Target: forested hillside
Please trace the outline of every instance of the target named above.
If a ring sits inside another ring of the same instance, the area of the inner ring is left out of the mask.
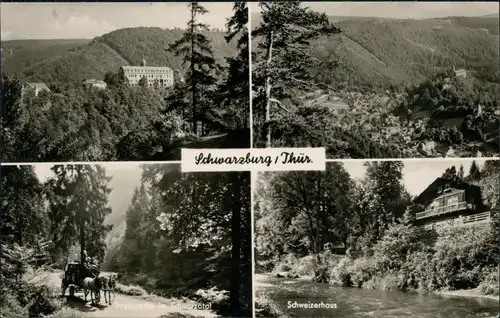
[[[318,59],[339,63],[335,68],[317,70],[317,80],[329,84],[344,83],[349,86],[358,85],[376,88],[389,88],[393,86],[400,88],[412,83],[417,83],[447,67],[453,66],[474,68],[487,67],[498,64],[498,37],[477,29],[472,29],[436,20],[388,20],[373,19],[369,20],[342,21],[335,24],[343,31],[341,35],[322,39],[315,43],[314,54]]]
[[[262,6],[263,18],[253,17],[254,59],[254,140],[259,146],[325,146],[329,157],[342,158],[371,158],[465,156],[480,154],[488,156],[498,153],[498,132],[499,124],[498,107],[500,96],[499,72],[495,71],[499,61],[499,36],[483,30],[478,18],[467,27],[445,19],[420,20],[367,18],[341,19],[321,14],[295,2]],[[283,18],[284,22],[288,16],[294,16],[293,23],[270,23],[271,19]],[[453,67],[464,70],[460,76],[453,72]]]
[[[21,72],[23,70],[35,65],[41,61],[59,56],[67,52],[77,50],[88,45],[91,40],[85,39],[69,39],[67,40],[20,40],[2,41],[1,44],[2,49],[1,56],[1,68],[3,73],[10,74]]]
[[[417,83],[447,67],[453,66],[479,69],[491,67],[498,64],[499,55],[498,50],[499,41],[498,34],[498,17],[476,18],[451,18],[420,20],[368,18],[349,18],[329,17],[332,22],[342,30],[341,34],[321,38],[313,42],[313,58],[318,58],[324,62],[321,68],[314,70],[318,82],[344,87],[360,86],[362,88],[390,88],[395,86],[401,88],[409,84]],[[260,19],[258,14],[254,14],[252,27],[257,27]],[[491,28],[490,32],[484,32],[485,28]]]
[[[499,20],[499,16],[497,12],[496,14],[492,14],[484,16],[474,17],[449,17],[438,19],[432,19],[437,20],[450,21],[447,23],[456,24],[465,27],[476,29],[480,29],[486,32],[486,31],[492,34],[499,35],[499,26],[498,22]]]
[[[82,45],[86,40],[74,40],[79,45],[71,44],[62,45],[47,48],[36,45],[37,40],[15,41],[6,41],[1,43],[5,50],[18,46],[28,52],[23,55],[8,57],[2,63],[2,71],[8,75],[15,74],[21,80],[50,83],[79,81],[89,78],[103,79],[106,72],[117,72],[120,66],[127,65],[138,65],[142,58],[146,59],[148,65],[155,66],[168,66],[174,69],[182,69],[182,58],[167,50],[169,46],[182,37],[184,30],[180,29],[167,30],[153,27],[140,27],[117,30],[96,38],[87,45]],[[224,38],[225,32],[207,31],[206,35],[211,41],[215,56],[219,62],[224,62],[224,58],[236,55],[236,47],[234,43],[227,43]],[[36,59],[32,56],[40,54]],[[63,39],[61,43],[67,43]]]

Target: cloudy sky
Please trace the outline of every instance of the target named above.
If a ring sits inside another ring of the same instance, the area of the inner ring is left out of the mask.
[[[467,176],[472,160],[447,160],[434,160],[410,160],[404,162],[403,175],[403,181],[409,193],[414,196],[419,194],[431,183],[437,178],[441,176],[446,169],[454,165],[458,170],[461,164],[464,166],[464,171]],[[352,178],[359,179],[364,178],[366,171],[366,167],[363,166],[363,162],[358,161],[354,162],[344,162],[344,168],[348,171]],[[476,160],[476,162],[481,168],[483,165],[485,160]]]
[[[1,40],[24,39],[74,39],[93,38],[117,29],[132,27],[138,27],[185,28],[186,23],[191,17],[186,3],[148,3],[144,2],[138,3],[35,3],[0,3],[1,21]],[[225,29],[226,19],[232,16],[232,2],[203,3],[209,12],[199,19],[213,28]]]
[[[319,12],[324,12],[329,15],[338,16],[361,16],[378,17],[401,18],[412,18],[416,19],[452,16],[477,16],[486,15],[499,12],[499,6],[498,2],[327,2],[304,2],[304,4]],[[257,3],[250,3],[250,11],[257,12],[259,8]]]

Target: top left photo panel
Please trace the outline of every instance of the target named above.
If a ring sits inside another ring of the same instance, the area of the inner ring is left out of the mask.
[[[41,162],[137,161],[180,161],[182,148],[250,148],[249,60],[248,9],[246,3],[235,2],[119,3],[1,3],[1,79],[0,161],[4,163]]]

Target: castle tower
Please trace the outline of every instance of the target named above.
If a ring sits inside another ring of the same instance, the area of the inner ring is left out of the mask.
[[[140,64],[141,67],[146,67],[146,61],[144,57],[144,55]]]

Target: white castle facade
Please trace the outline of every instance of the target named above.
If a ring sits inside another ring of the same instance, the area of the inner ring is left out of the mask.
[[[173,86],[176,81],[183,81],[179,71],[174,71],[170,68],[166,67],[146,66],[146,61],[143,59],[140,66],[122,66],[120,69],[120,76],[128,81],[128,84],[132,86],[138,86],[142,78],[145,78],[147,82],[147,86],[151,87],[166,88]]]

